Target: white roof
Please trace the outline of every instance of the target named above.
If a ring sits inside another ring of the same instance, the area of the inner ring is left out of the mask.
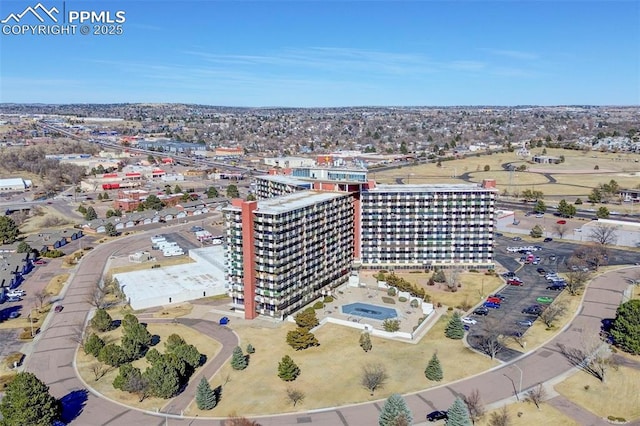
[[[6,178],[4,179],[0,179],[0,186],[21,186],[26,187],[27,185],[23,178]]]

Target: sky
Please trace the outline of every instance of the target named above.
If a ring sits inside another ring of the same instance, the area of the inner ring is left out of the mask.
[[[588,105],[640,105],[640,2],[636,0],[469,1],[387,1],[290,0],[286,1],[94,0],[40,0],[42,8],[36,8],[39,0],[0,0],[0,52],[0,103],[182,103],[247,107],[443,106]],[[75,24],[75,34],[33,34],[26,26],[41,24],[49,31]],[[109,12],[109,19],[78,22],[79,12]],[[43,24],[28,10],[29,6],[38,10]],[[42,13],[43,8],[51,12],[57,23]],[[124,23],[108,23],[116,19],[119,10]],[[121,34],[93,34],[102,30]]]

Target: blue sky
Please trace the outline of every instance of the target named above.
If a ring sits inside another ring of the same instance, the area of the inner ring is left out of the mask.
[[[337,106],[562,105],[573,104],[606,105],[640,105],[640,1],[578,1],[329,1],[154,1],[86,0],[82,1],[40,0],[47,9],[126,12],[122,35],[81,35],[79,23],[75,35],[23,35],[0,34],[0,102],[87,103],[150,102],[177,102],[232,106],[330,107]],[[0,1],[0,21],[39,1]],[[25,15],[20,24],[38,24],[33,16]]]

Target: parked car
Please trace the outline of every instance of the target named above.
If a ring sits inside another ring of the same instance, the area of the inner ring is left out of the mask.
[[[477,315],[484,316],[488,315],[489,311],[486,307],[478,307],[472,312]]]
[[[462,324],[466,324],[475,325],[477,322],[478,321],[470,317],[462,317],[461,320],[464,323]]]
[[[540,296],[542,297],[537,297],[536,301],[539,303],[544,304],[549,304],[553,302],[554,298],[552,297],[544,296]]]
[[[544,268],[540,267],[536,270],[539,274],[543,275],[546,274],[546,270]]]
[[[222,325],[227,325],[229,322],[229,318],[225,316],[226,317],[222,317],[219,321],[219,324]]]
[[[524,320],[520,320],[516,321],[516,324],[523,327],[529,327],[533,325],[533,321],[526,319]]]
[[[564,284],[553,284],[551,285],[546,287],[546,289],[556,291],[561,291],[565,289],[566,285]]]
[[[428,421],[433,422],[439,420],[444,420],[448,419],[447,412],[448,411],[434,411],[430,413],[426,415],[426,417]]]
[[[508,271],[502,274],[502,276],[506,278],[511,278],[516,276],[515,272],[512,271]]]
[[[62,311],[64,309],[62,305],[56,305],[55,309],[54,307],[54,312],[58,313]]]
[[[499,293],[497,293],[495,294],[487,296],[491,298],[491,297],[501,299],[499,300],[503,301],[507,300],[507,297]]]
[[[553,241],[553,238],[549,237],[547,237],[542,241],[545,242],[549,242]]]
[[[521,311],[522,313],[532,315],[539,315],[542,313],[543,309],[543,308],[538,305],[533,305],[526,308]]]
[[[494,309],[498,309],[500,308],[500,304],[498,303],[488,302],[484,302],[483,305],[484,307]]]
[[[557,259],[556,255],[553,255],[553,254],[549,256],[549,260],[551,261],[555,261]]]
[[[522,281],[518,279],[513,279],[513,278],[509,280],[506,282],[510,285],[517,286],[523,286],[523,281]]]
[[[497,297],[495,297],[490,296],[485,300],[488,302],[500,304],[502,301],[503,300]]]
[[[47,263],[46,261],[42,259],[39,259],[34,262],[35,265],[46,265]]]
[[[17,311],[12,311],[9,315],[8,317],[11,319],[14,319],[19,317],[20,315],[21,314]]]
[[[520,237],[513,237],[512,240],[515,241],[522,241],[522,238]]]
[[[18,302],[22,300],[23,299],[19,296],[8,296],[7,301],[10,302]]]

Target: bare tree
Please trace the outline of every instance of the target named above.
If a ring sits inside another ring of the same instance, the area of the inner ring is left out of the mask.
[[[530,390],[526,394],[526,400],[535,404],[538,409],[540,409],[540,404],[546,399],[547,395],[546,390],[540,382],[539,384]]]
[[[484,416],[485,412],[485,408],[480,396],[480,393],[478,389],[474,389],[469,396],[463,394],[463,400],[467,406],[469,413],[470,418],[474,424]]]
[[[524,337],[524,333],[519,330],[514,330],[510,333],[509,337],[523,349],[526,347],[526,338]]]
[[[511,422],[510,416],[506,406],[504,406],[499,410],[491,413],[489,420],[489,426],[510,426]]]
[[[94,375],[95,381],[98,381],[108,373],[113,370],[113,367],[107,365],[100,362],[95,362],[90,366],[90,370]]]
[[[488,318],[483,321],[481,330],[482,334],[475,336],[479,347],[484,353],[494,359],[498,353],[504,349],[504,338],[500,323],[494,318]]]
[[[382,388],[388,378],[385,368],[379,364],[368,364],[363,367],[361,382],[363,387],[370,391],[371,395],[373,395],[376,389]]]
[[[86,342],[87,336],[83,327],[79,325],[76,325],[71,328],[72,333],[69,338],[71,341],[77,344],[84,350],[84,346]]]
[[[305,393],[300,390],[296,388],[290,387],[288,387],[286,391],[288,400],[292,402],[294,407],[295,407],[297,403],[302,401],[305,397]]]
[[[44,289],[38,291],[34,294],[39,304],[39,309],[42,310],[45,300],[51,295]]]
[[[540,314],[540,318],[545,324],[549,328],[551,328],[554,322],[567,311],[567,307],[566,303],[562,302],[555,302],[549,306]]]
[[[457,269],[453,269],[447,273],[446,274],[446,284],[448,288],[451,292],[456,292],[458,288],[459,282],[459,277],[460,271]]]
[[[587,282],[591,278],[591,273],[584,262],[577,260],[571,260],[576,258],[572,258],[566,263],[569,269],[566,274],[566,287],[571,295],[580,295]]]
[[[584,337],[581,346],[577,348],[572,348],[558,343],[559,350],[567,360],[584,371],[603,382],[605,382],[607,372],[610,365],[611,352],[609,347],[606,343],[602,342],[598,334]]]
[[[603,246],[612,245],[616,243],[617,239],[617,232],[614,226],[605,224],[596,224],[592,229],[589,235],[589,239]]]
[[[561,240],[568,230],[568,229],[567,225],[560,224],[555,224],[553,230],[554,232]]]

